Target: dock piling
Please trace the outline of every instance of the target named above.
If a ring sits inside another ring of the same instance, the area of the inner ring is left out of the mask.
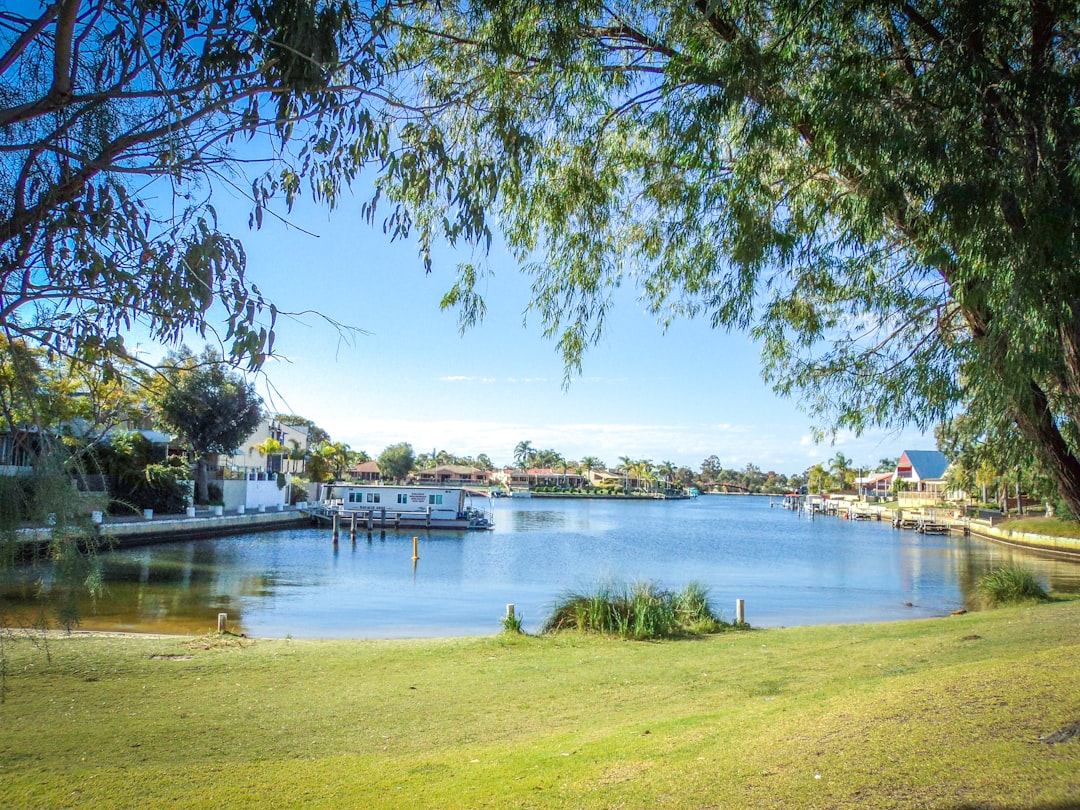
[[[412,559],[415,564],[419,560],[418,551],[418,537],[414,535],[413,540],[413,555]]]

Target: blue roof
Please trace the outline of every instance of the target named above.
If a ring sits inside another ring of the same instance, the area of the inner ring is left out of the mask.
[[[914,472],[919,480],[943,478],[949,463],[946,457],[940,452],[935,450],[925,451],[908,450],[903,453],[911,464]]]

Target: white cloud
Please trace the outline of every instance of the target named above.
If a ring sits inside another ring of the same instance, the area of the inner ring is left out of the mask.
[[[439,382],[475,382],[483,384],[491,384],[496,382],[496,379],[492,377],[482,377],[463,375],[450,375],[437,378]]]

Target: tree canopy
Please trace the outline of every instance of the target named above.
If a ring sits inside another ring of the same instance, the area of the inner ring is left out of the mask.
[[[764,370],[779,393],[799,395],[825,430],[935,425],[965,408],[976,421],[1014,423],[1018,439],[1033,448],[1075,510],[1080,504],[1077,420],[1080,416],[1080,124],[1080,20],[1073,5],[1046,2],[910,3],[775,0],[767,3],[562,0],[394,4],[400,39],[395,54],[409,87],[400,91],[418,111],[396,130],[404,158],[388,160],[371,217],[396,235],[419,234],[422,249],[439,237],[483,243],[498,230],[534,278],[532,308],[574,372],[588,346],[600,339],[617,287],[633,284],[662,323],[681,316],[708,318],[716,327],[749,329],[763,347]],[[466,263],[447,299],[469,324],[485,312],[477,283],[486,268]]]
[[[173,368],[159,388],[160,396],[158,404],[163,424],[180,435],[190,446],[196,458],[196,497],[202,503],[208,502],[207,457],[214,454],[232,454],[260,423],[262,403],[253,386],[218,360],[215,354],[208,348],[200,358],[188,352],[179,353],[166,362]]]
[[[387,447],[381,452],[377,460],[380,475],[385,479],[397,481],[404,481],[413,468],[415,457],[413,448],[410,443],[402,442]]]
[[[100,0],[57,0],[51,3],[23,3],[0,10],[0,333],[67,355],[80,355],[100,364],[124,353],[124,333],[137,324],[163,345],[180,345],[186,329],[204,335],[217,324],[233,358],[258,366],[273,346],[276,309],[247,275],[243,247],[237,236],[220,231],[210,195],[215,185],[249,197],[256,227],[278,199],[287,207],[304,191],[329,204],[367,156],[374,130],[361,102],[375,72],[376,38],[369,20],[346,0]],[[209,314],[215,302],[221,307],[220,317]]]

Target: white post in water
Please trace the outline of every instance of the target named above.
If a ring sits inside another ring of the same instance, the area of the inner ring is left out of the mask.
[[[745,599],[736,599],[736,624],[745,624]]]
[[[226,632],[227,618],[227,613],[222,612],[218,614],[218,632],[222,633]]]

